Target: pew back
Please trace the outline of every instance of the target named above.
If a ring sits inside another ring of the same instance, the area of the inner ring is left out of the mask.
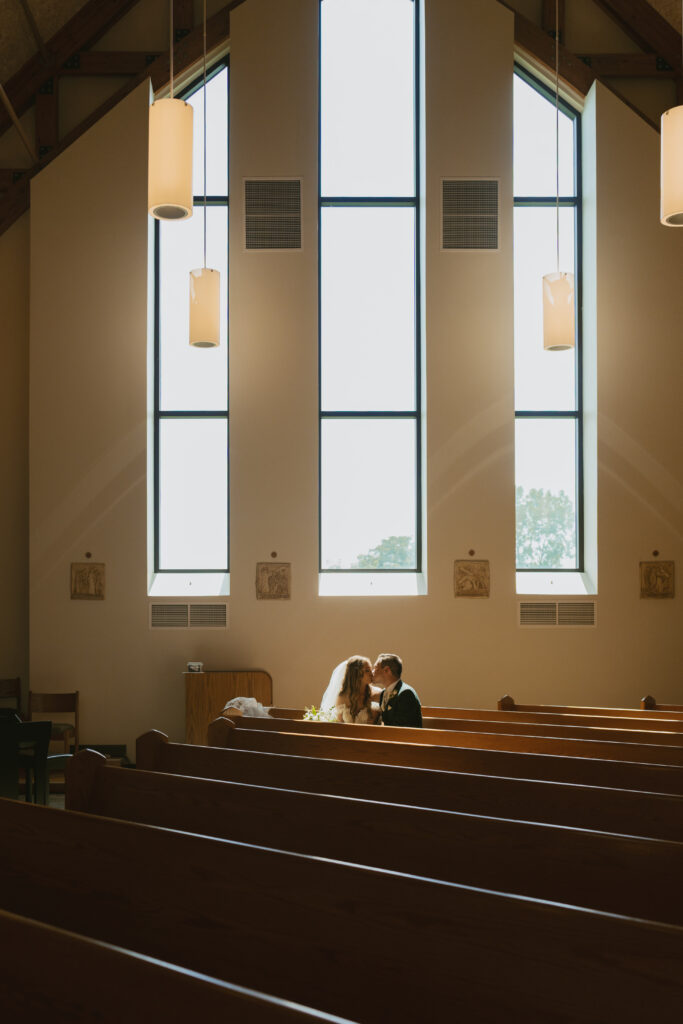
[[[520,1019],[582,1022],[613,1019],[641,1024],[643,1005],[653,1020],[674,1020],[683,999],[683,929],[490,892],[425,879],[124,822],[0,800],[2,908],[51,923],[68,918],[74,931],[229,981],[346,1016],[363,1024],[384,1024],[389,1019],[443,1022],[443,1013],[457,992],[458,1013],[470,1020],[498,1022],[518,1013]],[[399,936],[401,969],[398,985],[396,957],[382,954],[395,948]]]
[[[341,1018],[295,1006],[277,999],[89,938],[0,910],[0,1005],[7,1019],[29,1022],[45,1020],[46,1007],[50,1007],[53,1020],[67,1008],[69,1024],[120,1024],[124,1021],[161,1021],[165,1024],[184,1024],[193,1017],[210,1021],[235,1020],[243,1024],[344,1024]]]
[[[638,708],[610,708],[587,706],[571,706],[536,704],[517,704],[510,695],[506,695],[498,701],[498,709],[511,711],[585,714],[594,716],[623,717],[643,718],[656,716],[659,712]],[[683,721],[683,711],[669,710],[666,717]]]
[[[588,755],[580,756],[527,752],[524,745],[544,749],[540,739],[521,737],[492,737],[504,745],[518,745],[521,750],[489,749],[489,734],[470,734],[472,741],[469,747],[444,747],[376,740],[276,732],[252,729],[240,729],[222,717],[210,725],[210,745],[318,758],[331,758],[368,763],[394,764],[409,767],[544,779],[661,792],[683,793],[683,767],[657,763],[591,759]],[[586,741],[575,740],[561,743],[566,748],[569,743],[594,745]],[[614,744],[615,754],[619,755],[627,745]],[[642,748],[633,744],[634,752]],[[479,743],[484,749],[474,749]],[[659,752],[669,748],[655,748]]]
[[[469,708],[423,707],[423,725],[440,729],[452,728],[451,721],[465,720],[475,722],[531,723],[537,724],[574,725],[587,727],[635,729],[639,731],[654,731],[683,732],[683,719],[676,717],[671,717],[661,712],[653,713],[633,712],[625,716],[618,710],[612,709],[612,714],[593,715],[585,713],[573,713],[574,709],[548,711],[496,710]],[[302,719],[304,713],[303,709],[269,707],[271,718]]]
[[[151,731],[138,738],[136,758],[139,769],[334,795],[455,811],[683,841],[683,796],[546,781],[358,763],[173,743],[161,732]]]
[[[71,761],[67,774],[67,805],[69,809],[346,861],[409,873],[417,871],[423,876],[484,888],[501,878],[500,850],[505,850],[505,888],[510,893],[683,925],[683,891],[679,885],[683,866],[683,843],[653,840],[377,802],[142,771],[109,769],[103,756],[87,750]],[[658,880],[657,886],[642,886],[642,877],[648,872]]]
[[[498,722],[482,722],[464,719],[423,719],[422,729],[401,727],[322,722],[287,719],[266,719],[226,715],[220,716],[227,718],[240,728],[310,734],[366,737],[380,740],[397,739],[404,742],[428,743],[440,745],[463,745],[463,735],[477,732],[501,735],[539,737],[550,739],[580,739],[598,742],[610,742],[678,747],[683,747],[683,732],[639,731],[635,729],[585,727],[568,725],[541,725],[514,721]]]

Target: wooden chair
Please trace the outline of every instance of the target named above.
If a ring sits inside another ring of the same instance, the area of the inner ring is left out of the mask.
[[[33,721],[38,717],[55,714],[73,714],[74,718],[73,724],[66,722],[53,722],[51,740],[64,743],[64,754],[70,753],[70,743],[73,738],[74,753],[79,750],[79,691],[64,693],[52,693],[36,692],[29,690],[28,701],[28,720]]]
[[[14,713],[13,717],[5,716],[0,717],[0,796],[16,800],[19,796],[19,774],[22,769],[25,776],[25,801],[47,804],[48,783],[47,762],[47,752],[50,739],[51,723],[47,721],[30,723],[20,721]]]
[[[16,705],[16,711],[20,718],[23,718],[21,706],[21,679],[19,677],[15,678],[0,679],[0,701],[13,700]]]

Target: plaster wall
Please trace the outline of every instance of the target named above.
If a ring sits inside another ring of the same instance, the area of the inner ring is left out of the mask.
[[[154,726],[182,739],[184,722],[183,667],[191,659],[215,668],[265,668],[273,674],[276,702],[294,706],[317,701],[333,667],[343,656],[396,648],[405,658],[405,674],[427,704],[491,705],[504,691],[529,701],[633,704],[647,688],[663,701],[679,701],[680,600],[646,602],[638,598],[638,562],[655,548],[680,562],[683,471],[680,442],[683,413],[675,395],[683,369],[676,333],[683,311],[675,285],[682,265],[681,234],[658,226],[658,136],[604,89],[591,100],[596,170],[586,186],[595,221],[595,298],[600,442],[596,475],[599,500],[600,585],[597,630],[520,630],[516,627],[512,343],[512,14],[491,0],[429,0],[425,30],[426,72],[425,267],[428,595],[416,597],[317,597],[317,0],[251,0],[233,12],[231,59],[231,589],[228,631],[149,631],[146,586],[146,401],[147,263],[146,172],[147,90],[139,88],[34,180],[31,217],[31,685],[81,690],[84,742],[133,744],[136,735]],[[501,248],[497,253],[441,253],[439,227],[441,178],[470,175],[499,177],[501,184]],[[243,252],[241,210],[243,177],[273,176],[303,178],[303,250],[280,254]],[[452,589],[453,560],[471,551],[492,562],[492,593],[489,600],[455,600]],[[293,565],[293,596],[289,602],[255,601],[254,566],[273,552]],[[70,601],[68,565],[88,552],[108,566],[105,602]]]

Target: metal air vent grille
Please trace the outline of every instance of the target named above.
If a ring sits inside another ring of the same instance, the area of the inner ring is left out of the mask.
[[[188,625],[188,604],[160,604],[154,603],[150,605],[150,624],[151,628],[186,628]]]
[[[576,626],[591,627],[596,625],[596,605],[594,601],[574,601],[572,602],[558,602],[558,625],[563,626]]]
[[[557,625],[557,611],[555,602],[519,602],[519,622],[520,626],[553,626]]]
[[[519,602],[519,617],[518,622],[521,627],[548,627],[569,628],[576,627],[583,628],[596,626],[596,601],[561,601],[557,602],[525,601]]]
[[[227,628],[227,604],[192,604],[190,607],[190,628]]]
[[[296,250],[302,248],[301,211],[301,179],[274,180],[252,179],[245,181],[245,250]]]
[[[442,181],[442,250],[497,250],[499,246],[498,236],[499,184],[498,179],[456,179]]]

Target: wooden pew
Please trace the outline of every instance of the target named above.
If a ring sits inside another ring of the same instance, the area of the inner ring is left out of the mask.
[[[262,729],[273,731],[312,733],[323,735],[353,735],[381,740],[396,739],[400,741],[458,746],[463,745],[463,734],[475,732],[506,735],[537,736],[553,739],[582,739],[600,742],[636,743],[672,747],[683,747],[683,732],[639,731],[635,729],[625,729],[546,725],[522,723],[513,720],[502,722],[485,722],[462,719],[429,719],[421,729],[403,727],[366,725],[309,721],[290,719],[269,719],[235,716],[225,713],[220,717],[226,717],[239,728]],[[442,723],[447,723],[448,728],[443,728]]]
[[[461,1019],[499,1024],[503,1020],[590,1022],[610,1020],[642,1024],[644,1006],[650,1020],[677,1021],[683,996],[683,929],[426,879],[120,821],[0,800],[0,875],[2,908],[53,924],[68,919],[74,931],[231,982],[342,1015],[362,1024],[384,1024],[390,1020],[443,1024],[444,1010],[456,1000]]]
[[[87,750],[73,759],[67,772],[67,805],[69,809],[394,870],[482,888],[491,887],[500,874],[500,853],[505,849],[505,889],[511,893],[683,926],[683,843],[620,836],[604,833],[391,804],[135,770],[108,769],[104,756]],[[657,886],[642,886],[646,874],[657,878]]]
[[[136,757],[138,769],[363,799],[523,820],[679,841],[683,841],[683,796],[665,794],[467,773],[458,773],[302,757],[173,743],[161,732],[151,731],[138,738]]]
[[[683,706],[671,704],[658,704],[655,698],[648,695],[641,699],[640,706],[641,710],[654,711],[662,714],[666,717],[666,712],[673,712],[683,714]]]
[[[468,735],[469,747],[449,747],[364,739],[237,728],[228,719],[220,718],[209,726],[209,745],[228,746],[239,749],[321,758],[327,758],[442,770],[531,778],[652,791],[683,794],[683,766],[657,763],[591,759],[584,748],[584,756],[529,752],[526,747],[549,750],[560,741],[544,741],[538,738],[495,736],[474,733]],[[569,744],[599,746],[585,741],[562,741],[562,748],[570,749]],[[626,745],[614,744],[614,755],[625,757]],[[634,757],[643,747],[632,744]],[[517,744],[518,750],[504,749]],[[670,748],[654,748],[658,753]],[[675,748],[676,754],[680,756],[680,748]],[[495,749],[496,742],[503,749]]]
[[[5,1020],[32,1022],[46,1019],[67,1020],[72,1024],[118,1024],[141,1021],[161,1021],[165,1024],[183,1024],[193,1018],[210,1021],[236,1020],[243,1024],[313,1024],[317,1022],[344,1024],[341,1018],[307,1009],[158,960],[0,910],[0,1002]]]
[[[608,708],[573,706],[524,704],[518,705],[511,696],[506,695],[499,700],[497,705],[499,710],[531,712],[541,712],[583,714],[594,716],[627,717],[642,719],[649,716],[650,718],[660,713],[643,709]],[[675,720],[683,721],[683,711],[667,710],[666,717]]]
[[[613,715],[572,714],[558,710],[554,712],[528,712],[517,710],[506,711],[472,708],[423,707],[423,726],[435,728],[453,728],[452,722],[462,720],[474,722],[493,722],[562,725],[587,727],[636,729],[640,731],[668,731],[674,733],[683,733],[683,720],[669,717],[662,713],[638,714],[637,722],[633,721],[635,713],[624,717],[616,709]],[[273,707],[268,709],[272,718],[302,720],[304,709],[292,709]]]

